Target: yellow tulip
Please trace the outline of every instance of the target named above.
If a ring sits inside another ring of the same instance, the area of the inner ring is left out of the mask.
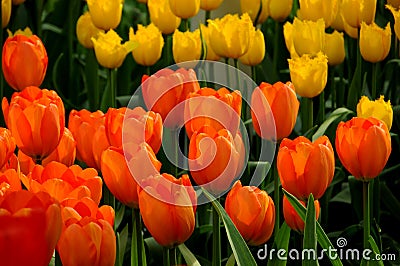
[[[331,66],[339,65],[340,64],[344,61],[345,57],[345,49],[343,33],[339,33],[336,29],[333,33],[329,34],[325,33],[325,51],[324,51],[328,58],[328,65]]]
[[[148,0],[148,7],[150,16],[150,20],[160,29],[163,34],[170,34],[174,32],[178,27],[180,25],[181,19],[173,14],[169,4],[169,0]]]
[[[264,58],[265,54],[265,45],[264,36],[261,30],[257,29],[255,33],[254,32],[254,37],[250,39],[250,44],[247,53],[240,57],[239,60],[245,65],[254,66],[260,64]]]
[[[229,14],[225,15],[223,18],[218,18],[214,20],[208,20],[209,24],[210,36],[213,36],[210,39],[210,43],[212,48],[216,54],[222,57],[232,58],[236,59],[245,54],[249,47],[249,40],[255,30],[249,15],[246,13],[240,17],[236,14],[233,15]]]
[[[309,54],[314,55],[319,52],[324,50],[325,40],[324,41],[325,35],[325,29],[324,20],[320,19],[315,22],[313,21],[301,21],[295,17],[293,23],[293,27],[292,34],[294,47],[298,55],[300,56],[304,54]]]
[[[76,33],[79,43],[86,48],[91,49],[93,48],[93,43],[91,39],[93,36],[95,39],[99,32],[104,32],[104,31],[98,28],[93,24],[90,13],[89,12],[85,12],[84,14],[80,16],[77,22],[76,27]]]
[[[119,24],[121,20],[122,11],[123,5],[123,0],[87,0],[88,7],[93,23],[96,27],[104,30],[115,29]]]
[[[164,44],[164,40],[161,31],[152,23],[147,26],[138,25],[138,29],[135,34],[133,30],[134,29],[130,28],[129,35],[129,40],[133,41],[138,43],[138,47],[132,51],[132,55],[137,63],[144,66],[150,66],[155,64],[160,58],[162,53],[162,49]]]
[[[384,96],[382,95],[381,94],[380,98],[374,101],[369,100],[367,96],[362,96],[358,104],[357,105],[357,117],[365,118],[372,117],[382,120],[386,125],[388,128],[388,130],[390,130],[392,125],[393,119],[393,110],[389,99],[386,103],[384,100]]]
[[[362,20],[367,24],[371,24],[374,20],[376,11],[377,0],[342,0],[342,12],[344,20],[353,28],[359,28],[361,25]]]
[[[299,11],[301,15],[298,15],[304,20],[309,20],[316,21],[321,18],[323,18],[325,23],[325,27],[328,28],[334,20],[336,16],[338,9],[338,0],[299,0],[300,7]]]
[[[353,27],[348,24],[344,19],[342,19],[343,21],[343,26],[344,30],[348,36],[349,34],[349,36],[354,39],[358,39],[358,29],[357,27]],[[343,18],[343,15],[342,16]]]
[[[253,22],[255,21],[260,9],[260,3],[262,3],[262,9],[258,19],[257,24],[261,24],[267,19],[269,15],[268,10],[268,4],[267,2],[271,0],[240,0],[241,12],[243,13],[241,14],[248,13],[250,17]]]
[[[218,61],[220,58],[221,57],[217,55],[212,48],[210,42],[210,31],[208,27],[203,24],[200,24],[201,31],[202,37],[206,44],[206,60]]]
[[[337,0],[338,10],[336,14],[335,18],[332,22],[330,26],[334,29],[341,32],[344,31],[344,25],[342,11],[342,0]]]
[[[8,24],[11,16],[11,12],[12,2],[11,0],[2,0],[2,10],[1,8],[2,14],[2,28],[5,28]]]
[[[216,9],[220,6],[223,1],[224,0],[200,0],[200,8],[207,11],[215,10]]]
[[[399,9],[394,8],[392,5],[386,5],[386,8],[390,10],[394,18],[394,29],[397,39],[400,39],[400,13]]]
[[[179,30],[175,30],[173,37],[173,48],[172,46],[174,61],[177,63],[185,62],[186,61],[199,60],[201,55],[202,47],[200,36],[200,30],[198,29],[193,32],[185,31],[187,32],[180,32]]]
[[[196,16],[199,11],[200,7],[200,0],[169,0],[169,3],[172,13],[179,17],[183,19],[188,19],[188,18]]]
[[[289,64],[289,68],[291,80],[295,88],[296,93],[302,97],[312,98],[320,94],[324,89],[326,85],[327,81],[328,66],[327,61],[328,61],[326,55],[320,52],[315,56],[313,57],[307,54],[300,57],[288,60]]]
[[[400,6],[400,0],[387,0],[387,4],[396,8],[399,8]]]
[[[290,54],[291,59],[292,58],[296,58],[299,57],[299,56],[296,51],[293,42],[293,26],[290,22],[286,22],[283,27],[284,37],[286,46]]]
[[[359,46],[362,57],[367,61],[374,63],[379,62],[385,59],[389,53],[391,42],[391,32],[390,23],[388,22],[384,30],[374,23],[368,25],[365,23],[363,21],[361,25]]]
[[[92,39],[94,46],[95,53],[97,60],[101,66],[112,69],[113,68],[117,68],[121,66],[127,54],[133,50],[136,46],[136,43],[132,41],[128,41],[123,44],[121,44],[122,39],[116,32],[111,29],[106,33],[100,32],[97,37]]]
[[[271,18],[276,21],[283,21],[288,17],[291,12],[293,5],[293,0],[269,0],[268,9],[268,13]]]

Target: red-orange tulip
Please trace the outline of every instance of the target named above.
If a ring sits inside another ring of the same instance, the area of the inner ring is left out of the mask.
[[[18,150],[17,159],[19,164],[20,170],[24,175],[28,175],[32,170],[35,165],[36,165],[32,158],[23,153],[21,150]],[[16,169],[15,167],[14,169]]]
[[[17,34],[7,38],[4,44],[2,52],[2,67],[5,79],[10,86],[17,91],[21,91],[29,86],[40,86],[45,76],[48,63],[48,57],[44,46],[41,40],[36,35],[28,36],[21,34]]]
[[[203,126],[212,126],[215,130],[226,129],[234,136],[238,132],[241,110],[242,101],[241,94],[238,90],[231,92],[227,89],[223,88],[216,90],[209,88],[203,88],[195,92],[189,94],[185,103],[185,108],[184,112],[186,132],[190,138],[194,132],[198,130]]]
[[[290,228],[300,233],[304,232],[305,223],[304,222],[297,213],[296,211],[290,203],[286,196],[284,196],[283,199],[283,213],[285,221]],[[314,202],[316,215],[316,219],[318,219],[320,212],[320,204],[318,200],[315,200]],[[306,206],[305,202],[301,201],[300,201],[304,207],[305,206]]]
[[[8,129],[0,127],[0,169],[5,165],[13,154],[16,146],[14,139],[11,134],[11,133]]]
[[[187,95],[192,92],[195,92],[200,89],[196,74],[192,69],[186,70],[181,68],[176,71],[169,69],[163,69],[151,76],[143,75],[142,82],[142,92],[145,103],[148,109],[160,114],[164,122],[164,125],[168,127],[173,127],[179,125],[183,122],[182,112],[183,108],[176,111],[166,121],[166,118],[173,108],[186,99]]]
[[[251,112],[254,129],[259,136],[265,139],[280,140],[290,135],[295,125],[299,107],[299,103],[292,83],[288,82],[285,84],[278,82],[273,85],[263,82],[252,92],[251,105],[252,109]],[[271,120],[272,116],[275,124],[273,124]]]
[[[0,174],[0,196],[2,196],[8,191],[15,191],[22,190],[22,188],[20,178],[16,170],[12,169],[8,169]]]
[[[201,128],[193,134],[190,140],[188,157],[189,159],[189,167],[191,175],[196,183],[203,186],[210,191],[216,194],[223,192],[229,189],[235,178],[239,176],[243,168],[245,155],[245,150],[242,138],[238,132],[234,138],[228,130],[224,129],[217,131],[211,127],[206,126]]]
[[[52,256],[57,242],[60,236],[61,228],[62,224],[61,219],[60,206],[50,195],[44,192],[33,193],[25,190],[18,191],[7,193],[2,197],[0,197],[0,253],[2,265],[14,265],[18,266],[29,265],[35,266],[44,265],[49,265]]]
[[[109,108],[105,116],[105,127],[107,136],[110,144],[115,147],[122,147],[123,143],[131,143],[133,142],[138,144],[145,142],[149,144],[156,154],[161,146],[162,134],[163,130],[162,121],[160,114],[150,111],[146,112],[143,108],[137,107],[133,109],[123,107],[118,109],[113,108]]]
[[[90,265],[99,266],[114,265],[116,256],[116,237],[113,229],[114,215],[113,209],[109,206],[103,206],[98,209],[97,204],[88,198],[84,198],[78,201],[76,200],[69,200],[63,203],[64,207],[62,211],[63,227],[61,235],[57,245],[57,251],[58,251],[63,265],[67,266],[82,265]]]
[[[192,235],[195,225],[195,216],[197,201],[196,194],[187,175],[183,175],[180,179],[176,179],[172,176],[168,174],[163,174],[150,177],[143,183],[143,187],[138,187],[139,205],[144,224],[154,238],[160,245],[168,247],[174,247],[186,241]]]
[[[326,136],[322,136],[313,142],[302,136],[292,140],[286,138],[282,140],[278,153],[277,160],[277,166],[282,186],[286,190],[301,200],[307,200],[310,193],[313,193],[315,199],[319,199],[323,195],[333,178],[335,165],[333,148],[329,140]]]
[[[12,96],[10,103],[8,103],[7,99],[3,97],[2,108],[6,123],[12,134],[19,149],[26,154],[36,159],[42,159],[49,155],[57,146],[60,141],[63,134],[65,122],[65,115],[64,106],[62,101],[55,91],[45,89],[41,89],[32,86],[27,88],[20,92],[15,92]]]
[[[104,181],[111,193],[122,203],[132,208],[138,208],[137,181],[147,177],[150,175],[155,175],[160,171],[161,163],[156,158],[154,153],[149,145],[145,143],[138,145],[133,143],[130,147],[129,151],[124,151],[120,148],[111,147],[103,152],[101,162],[101,173],[102,171]],[[129,159],[129,165],[136,164],[143,170],[148,172],[147,174],[141,177],[135,177],[132,175],[133,169],[128,168],[127,161]],[[131,155],[127,155],[127,152],[132,153]],[[149,161],[153,165],[148,165]]]
[[[29,190],[34,192],[41,191],[46,191],[60,202],[66,199],[72,198],[73,199],[80,199],[84,197],[90,197],[98,204],[100,201],[102,194],[102,181],[97,172],[94,168],[87,168],[83,170],[80,166],[76,165],[69,167],[54,161],[48,164],[44,167],[40,165],[36,165],[28,176],[22,180],[24,184]]]
[[[335,145],[338,156],[343,165],[354,177],[365,181],[370,180],[378,176],[385,166],[391,152],[391,138],[386,124],[380,120],[372,117],[368,118],[355,117],[346,122],[340,122],[337,129]]]
[[[253,186],[242,186],[241,182],[237,181],[228,194],[225,203],[225,209],[245,241],[250,245],[257,246],[266,242],[271,236],[273,231],[275,220],[275,208],[273,200],[265,191]]]
[[[105,129],[105,114],[100,110],[92,113],[89,111],[84,109],[79,111],[74,110],[70,111],[68,127],[72,134],[76,142],[77,155],[77,159],[84,162],[89,167],[100,169],[101,153],[110,146]]]

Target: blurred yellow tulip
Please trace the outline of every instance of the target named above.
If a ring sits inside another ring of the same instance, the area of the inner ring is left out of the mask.
[[[148,7],[150,16],[150,20],[160,29],[163,34],[170,34],[174,32],[178,27],[180,25],[181,19],[173,14],[169,4],[169,0],[148,0]]]
[[[329,34],[325,32],[325,51],[324,51],[328,58],[328,65],[331,66],[339,65],[340,64],[344,61],[345,57],[345,49],[343,33],[339,33],[339,32],[335,30],[335,31]]]
[[[215,53],[211,46],[210,41],[210,31],[208,27],[203,24],[200,24],[201,31],[202,37],[206,44],[206,60],[218,61],[220,58],[220,56]]]
[[[241,12],[243,13],[241,14],[248,13],[250,17],[253,22],[255,21],[258,13],[259,13],[260,9],[260,4],[262,4],[262,8],[256,24],[261,24],[267,19],[269,15],[268,10],[268,1],[271,1],[269,0],[240,0]]]
[[[183,19],[188,19],[188,18],[196,16],[199,11],[200,7],[200,0],[169,0],[169,3],[172,13],[179,17]]]
[[[357,27],[353,27],[348,24],[346,20],[342,19],[343,23],[343,27],[346,34],[350,36],[350,37],[354,39],[358,39],[358,29]],[[343,15],[342,16],[343,18]]]
[[[296,51],[293,42],[293,26],[290,22],[286,22],[283,27],[284,37],[286,46],[288,51],[289,51],[290,55],[291,58],[295,58],[299,57],[299,56]]]
[[[12,2],[11,0],[2,0],[2,10],[1,8],[2,16],[2,28],[5,28],[8,24],[11,16],[11,12]]]
[[[327,28],[331,25],[335,18],[338,11],[338,0],[300,0],[299,3],[300,7],[298,16],[305,20],[309,20],[316,21],[321,18],[323,18],[325,23],[325,27]]]
[[[328,62],[326,55],[320,52],[315,56],[313,57],[307,54],[300,57],[288,60],[289,64],[289,68],[291,80],[295,88],[296,93],[302,97],[312,98],[320,94],[324,89],[326,85],[327,81],[328,66],[327,62]]]
[[[180,32],[179,30],[175,30],[173,37],[173,48],[172,46],[174,61],[177,63],[185,62],[186,61],[199,60],[201,55],[202,47],[200,36],[200,30],[198,29],[193,32],[185,31],[187,32]]]
[[[293,0],[268,0],[268,13],[271,18],[276,21],[283,21],[288,17],[291,12],[293,5]]]
[[[200,0],[200,8],[207,11],[215,10],[216,9],[222,4],[223,0]]]
[[[123,4],[123,0],[87,0],[88,8],[91,15],[92,21],[94,25],[98,28],[105,30],[114,29],[118,26],[121,20]]]
[[[312,21],[302,21],[294,17],[292,35],[294,47],[298,55],[301,56],[304,54],[309,54],[314,55],[319,52],[324,50],[325,40],[324,41],[325,35],[325,27],[323,19],[318,19],[316,22]]]
[[[400,39],[400,12],[398,8],[395,8],[391,5],[386,5],[386,8],[390,10],[394,18],[394,29],[397,39]]]
[[[137,45],[134,41],[128,41],[121,45],[122,38],[112,29],[105,33],[100,32],[97,37],[92,39],[94,46],[95,53],[97,60],[101,66],[112,69],[117,68],[121,66],[127,54],[133,50]]]
[[[384,96],[382,95],[381,94],[380,98],[374,101],[369,100],[369,98],[365,96],[362,96],[358,104],[357,105],[357,117],[367,118],[369,117],[373,117],[381,120],[385,123],[388,128],[388,130],[390,130],[392,125],[393,119],[393,111],[390,100],[389,99],[386,103],[384,100]]]
[[[377,0],[342,0],[342,12],[344,20],[353,28],[359,28],[361,25],[362,20],[367,24],[371,24],[374,20],[376,11]]]
[[[338,10],[336,14],[335,19],[332,21],[331,26],[334,29],[341,32],[344,31],[344,25],[342,11],[342,0],[337,0],[338,6]]]
[[[400,7],[400,0],[387,0],[387,4],[393,6],[393,7],[398,8]]]
[[[93,24],[90,13],[89,12],[85,12],[84,14],[80,16],[77,22],[76,27],[76,33],[79,43],[86,48],[91,49],[93,48],[93,43],[91,39],[93,36],[95,39],[99,32],[104,32],[103,30],[98,28]]]
[[[254,66],[260,64],[264,58],[265,54],[265,43],[264,36],[261,30],[257,29],[254,34],[254,35],[255,36],[250,39],[250,43],[248,51],[242,56],[238,59],[245,65]]]
[[[132,55],[137,63],[144,66],[151,66],[155,64],[160,58],[162,53],[162,49],[164,45],[164,40],[161,31],[152,23],[147,26],[143,26],[139,24],[136,34],[132,28],[130,28],[129,35],[129,40],[137,43],[138,47],[132,51]]]
[[[360,35],[359,46],[361,54],[364,60],[374,63],[379,62],[385,59],[389,53],[391,42],[391,32],[390,23],[388,22],[384,30],[374,23],[368,25],[363,21],[361,25]]]

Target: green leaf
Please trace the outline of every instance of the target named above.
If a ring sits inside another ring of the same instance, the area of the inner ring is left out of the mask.
[[[289,226],[284,222],[278,232],[277,236],[276,236],[274,241],[273,248],[276,250],[288,250],[290,235],[291,230]],[[282,260],[277,256],[272,256],[274,257],[270,260],[269,260],[267,265],[270,266],[285,266],[287,262],[287,260]],[[274,255],[276,255],[275,252]]]
[[[362,80],[361,74],[362,76],[361,69],[361,62],[357,62],[357,65],[350,86],[348,95],[347,104],[351,109],[355,110],[356,105],[359,100],[361,92],[362,84]]]
[[[321,136],[324,135],[329,126],[333,123],[339,119],[340,119],[344,120],[347,116],[348,115],[353,113],[353,111],[343,107],[339,108],[338,108],[332,112],[320,126],[317,131],[316,131],[312,137],[312,141],[314,141]]]
[[[308,255],[303,258],[302,266],[311,266],[318,265],[317,256],[317,246],[316,223],[316,218],[315,211],[314,198],[312,194],[310,194],[308,200],[305,221],[305,226],[303,244],[303,251],[307,249],[307,252],[303,253]]]
[[[323,249],[330,250],[332,255],[329,259],[334,266],[341,266],[343,265],[337,253],[335,248],[324,231],[321,226],[317,221],[316,224],[316,230],[318,242]],[[306,208],[301,204],[297,198],[288,192],[284,189],[282,189],[283,191],[290,203],[294,208],[302,220],[304,221],[306,217]]]
[[[362,205],[363,207],[362,196],[362,183],[353,176],[349,176],[348,178],[350,190],[351,198],[351,202],[353,209],[355,212],[359,221],[363,219],[363,214],[362,209],[363,211]]]
[[[227,235],[230,244],[237,263],[239,265],[248,266],[257,265],[255,260],[250,251],[247,245],[237,229],[228,215],[224,209],[218,201],[209,193],[203,189],[202,191],[208,199],[209,199],[223,222]]]
[[[126,249],[126,248],[128,241],[128,237],[129,233],[128,228],[128,224],[126,224],[126,225],[121,232],[122,233],[117,233],[118,255],[119,263],[120,264],[116,266],[122,266],[123,264],[124,256]]]
[[[379,249],[372,236],[371,237],[370,235],[368,240],[370,245],[372,249],[372,253],[375,254],[371,257],[375,258],[373,259],[377,258],[378,253],[380,256],[380,252]],[[375,260],[370,264],[373,265],[377,265],[384,266],[383,261],[381,260]]]
[[[330,202],[340,202],[348,204],[351,204],[351,196],[350,189],[348,183],[343,183],[340,192],[330,199]]]
[[[178,247],[188,266],[201,266],[200,264],[193,253],[189,250],[185,244],[180,244]]]
[[[118,228],[121,223],[124,216],[125,210],[125,205],[122,205],[117,211],[115,217],[115,228]]]
[[[400,221],[400,203],[396,197],[393,194],[386,184],[382,182],[381,185],[381,195],[383,204],[389,209],[391,215],[399,221]]]

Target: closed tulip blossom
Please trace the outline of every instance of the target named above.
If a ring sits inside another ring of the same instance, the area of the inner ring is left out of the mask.
[[[185,242],[191,235],[194,231],[197,200],[195,191],[191,185],[189,177],[185,175],[178,179],[168,174],[149,176],[142,186],[138,188],[139,206],[142,216],[144,224],[156,241],[161,245],[170,248]]]
[[[40,89],[37,87],[31,86],[20,92],[14,92],[9,103],[6,98],[3,98],[2,107],[3,112],[6,123],[14,138],[17,146],[23,152],[35,159],[43,159],[55,150],[61,139],[63,134],[65,122],[65,112],[63,103],[61,99],[54,90]]]
[[[200,1],[202,0],[169,0],[170,7],[172,12],[173,13],[178,17],[179,17],[183,19],[187,19],[196,16],[200,9]]]
[[[251,38],[249,48],[247,52],[242,56],[238,59],[245,65],[254,66],[259,64],[263,61],[265,54],[265,43],[264,36],[261,30],[257,29],[254,34],[254,38]]]
[[[2,29],[6,27],[8,24],[11,16],[12,2],[11,0],[2,0],[2,7],[1,11],[2,15]]]
[[[391,40],[391,30],[390,23],[387,23],[386,27],[383,29],[374,23],[367,25],[366,23],[362,22],[361,26],[360,35],[359,45],[361,54],[364,60],[373,63],[379,62],[385,59],[388,55],[390,50]]]
[[[210,37],[211,39],[209,28],[203,24],[200,24],[201,33],[204,43],[205,41],[206,47],[206,60],[218,61],[220,58],[220,56],[216,54],[212,48],[211,44],[210,41],[211,43]]]
[[[397,8],[392,5],[388,4],[387,6],[386,4],[386,8],[390,10],[394,18],[394,31],[397,38],[398,39],[400,39],[400,14],[399,5]]]
[[[262,3],[262,7],[257,22],[254,24],[262,24],[268,17],[269,16],[268,3],[270,0],[241,0],[240,3],[241,11],[244,15],[244,13],[248,13],[252,21],[255,22],[258,13]]]
[[[269,10],[269,15],[273,20],[281,22],[285,20],[290,14],[293,7],[293,0],[268,0]]]
[[[224,0],[200,0],[200,8],[207,11],[211,11],[216,9],[221,5]]]
[[[117,68],[121,66],[127,54],[131,52],[136,46],[135,42],[131,41],[127,41],[123,44],[121,44],[122,39],[116,32],[111,29],[106,33],[99,32],[96,39],[93,37],[92,39],[94,46],[95,53],[97,60],[101,66],[112,69]]]
[[[239,15],[235,14],[235,15],[228,14],[223,17],[212,20],[208,20],[211,38],[210,39],[211,46],[214,52],[221,57],[237,59],[243,55],[248,51],[250,43],[250,38],[253,34],[255,29],[254,28],[251,20],[248,14],[246,13],[239,18]]]
[[[56,149],[48,156],[42,161],[42,165],[44,166],[51,162],[52,161],[56,161],[61,163],[67,166],[70,166],[74,164],[76,156],[76,142],[74,139],[72,134],[68,128],[65,128],[64,131],[63,135]]]
[[[376,12],[377,0],[342,0],[342,14],[344,19],[348,25],[354,28],[360,28],[362,21],[369,25],[374,21]]]
[[[5,165],[13,154],[15,150],[16,146],[14,138],[12,137],[11,133],[8,129],[0,127],[0,169]]]
[[[324,20],[320,19],[315,22],[313,21],[302,21],[296,18],[295,18],[293,22],[293,30],[292,32],[293,44],[297,54],[301,56],[305,54],[309,54],[313,56],[320,52],[324,51],[325,39],[325,27]]]
[[[231,133],[225,129],[216,130],[210,126],[205,126],[194,132],[190,140],[188,156],[189,160],[189,167],[191,175],[195,182],[211,192],[217,195],[228,190],[237,177],[241,174],[243,168],[245,156],[245,149],[242,138],[239,133],[233,137]]]
[[[48,194],[44,192],[34,193],[24,190],[7,193],[0,198],[0,254],[3,265],[49,265],[51,259],[56,245],[59,239],[62,225],[60,207],[56,200]]]
[[[161,57],[162,50],[164,45],[164,40],[161,31],[152,23],[147,26],[143,26],[139,24],[136,32],[134,32],[133,28],[130,28],[129,33],[129,40],[138,43],[138,47],[132,51],[132,55],[137,63],[144,66],[151,66],[155,64]]]
[[[327,56],[328,60],[328,65],[331,66],[339,65],[340,64],[344,61],[345,57],[345,49],[343,33],[341,33],[336,30],[329,34],[325,32],[325,46],[324,51]]]
[[[294,208],[290,203],[286,196],[284,194],[283,201],[283,213],[286,224],[293,230],[294,230],[302,234],[304,232],[305,224]],[[315,200],[314,203],[315,207],[316,219],[320,218],[319,217],[320,211],[320,204],[318,200]],[[300,201],[302,205],[306,207],[306,203],[304,201]]]
[[[300,57],[288,60],[289,64],[290,77],[295,88],[297,94],[301,96],[301,97],[312,98],[318,95],[323,91],[325,87],[327,82],[328,70],[328,60],[325,54],[320,52],[314,58],[306,54]]]
[[[80,16],[77,22],[76,27],[76,32],[77,38],[80,44],[86,48],[91,49],[94,47],[92,40],[91,41],[92,37],[96,38],[99,33],[100,32],[104,32],[104,30],[98,28],[93,24],[90,13],[89,12],[85,12],[84,14]]]
[[[390,134],[386,125],[383,121],[372,117],[367,118],[355,117],[346,122],[340,122],[337,128],[336,133],[335,147],[340,160],[343,165],[356,179],[360,179],[364,181],[368,181],[378,176],[385,166],[391,152],[391,139]]]
[[[40,38],[35,35],[34,36],[28,27],[23,31],[17,31],[12,37],[12,35],[7,38],[3,46],[2,55],[2,66],[4,77],[8,84],[15,90],[20,91],[29,86],[40,86],[45,78],[48,62],[47,52]]]
[[[87,0],[88,8],[94,25],[98,28],[105,30],[115,29],[119,24],[121,20],[122,11],[123,5],[124,0]]]
[[[225,209],[240,233],[248,245],[258,246],[269,240],[273,232],[275,220],[275,206],[273,200],[265,191],[253,186],[242,186],[241,182],[237,181],[227,195],[225,202]]]
[[[293,24],[286,22],[283,27],[284,38],[285,40],[285,45],[290,54],[290,58],[293,59],[299,57],[299,56],[296,51],[293,41]]]
[[[299,108],[299,103],[292,83],[288,82],[285,84],[281,82],[278,82],[273,85],[263,82],[253,92],[251,97],[252,119],[255,131],[261,138],[272,140],[280,140],[290,135],[295,125]],[[274,123],[272,122],[272,118],[274,119]]]
[[[338,0],[316,0],[318,1],[312,0],[300,0],[299,2],[300,8],[298,12],[298,16],[305,20],[309,20],[316,21],[321,18],[324,19],[325,27],[328,28],[334,20],[338,11],[339,5]]]
[[[2,197],[8,192],[13,191],[17,191],[22,190],[20,175],[15,169],[8,169],[3,172],[0,173],[0,197]]]
[[[170,7],[169,0],[148,0],[148,4],[147,2],[151,22],[155,24],[160,30],[164,34],[170,34],[174,32],[180,24],[181,18],[177,16],[172,12]]]
[[[174,60],[178,65],[182,62],[188,61],[199,60],[201,55],[202,49],[202,44],[200,36],[200,30],[198,29],[193,32],[188,31],[184,32],[180,32],[179,30],[175,30],[173,37],[173,44],[172,48]]]
[[[306,200],[311,192],[315,199],[319,199],[323,194],[332,181],[334,175],[335,163],[333,148],[329,140],[326,136],[321,136],[313,142],[302,136],[293,140],[287,139],[283,139],[279,148],[277,159],[277,165],[278,171],[283,188],[301,200]]]
[[[391,130],[393,119],[393,111],[390,100],[386,102],[384,101],[384,97],[382,94],[379,99],[370,101],[367,96],[362,96],[357,106],[357,117],[367,118],[370,117],[374,117],[383,121],[386,125],[389,131]]]

